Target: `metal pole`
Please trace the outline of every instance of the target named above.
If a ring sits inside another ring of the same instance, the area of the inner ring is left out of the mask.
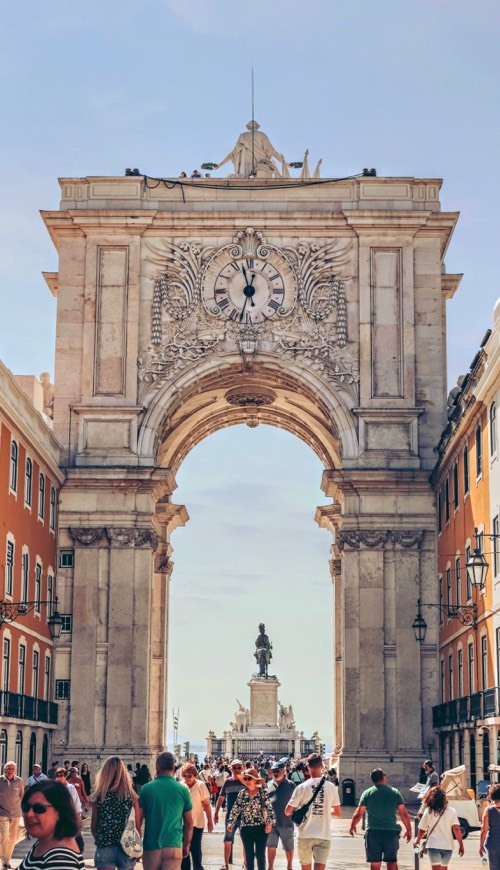
[[[255,119],[254,114],[254,71],[252,65],[251,78],[251,87],[252,109],[252,176],[255,172],[254,144],[255,130],[254,125]]]
[[[414,870],[419,870],[419,865],[420,857],[418,852],[414,852]],[[416,816],[414,820],[415,828],[415,838],[416,838],[418,834],[418,830],[419,822],[418,816]]]

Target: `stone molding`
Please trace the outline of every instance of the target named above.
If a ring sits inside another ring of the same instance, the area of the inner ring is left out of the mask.
[[[156,532],[150,529],[141,529],[122,527],[111,528],[97,527],[71,527],[69,531],[74,543],[86,547],[94,546],[99,543],[104,536],[111,545],[123,547],[143,547],[148,546],[155,550],[158,545],[158,536]]]
[[[168,554],[165,552],[156,552],[154,559],[154,573],[166,573],[170,574],[172,570],[173,564],[170,560]]]
[[[388,542],[392,540],[394,546],[404,549],[416,548],[420,549],[424,535],[424,530],[412,531],[400,530],[394,531],[389,529],[387,530],[341,530],[338,535],[336,542],[340,551],[346,546],[352,549],[359,549],[363,548],[374,549],[381,548]]]

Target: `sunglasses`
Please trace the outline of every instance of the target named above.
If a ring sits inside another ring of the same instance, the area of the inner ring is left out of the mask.
[[[242,766],[234,766],[233,765],[232,770],[241,770],[242,768]]]
[[[245,775],[241,778],[245,781],[256,781],[255,777],[246,775]]]
[[[280,769],[278,770],[272,771],[272,774],[273,776],[277,776],[281,774],[282,773],[284,773],[284,769]]]
[[[40,803],[30,803],[22,806],[23,812],[26,813],[31,810],[38,815],[44,815],[51,806],[50,804],[45,805]]]

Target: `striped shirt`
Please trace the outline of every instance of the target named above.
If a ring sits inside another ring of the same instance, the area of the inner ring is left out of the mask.
[[[50,849],[42,855],[37,857],[33,855],[35,849],[37,844],[36,843],[23,861],[18,870],[74,870],[85,870],[85,863],[82,855],[64,847],[57,847]]]

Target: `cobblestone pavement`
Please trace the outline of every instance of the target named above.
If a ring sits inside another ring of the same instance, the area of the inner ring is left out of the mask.
[[[351,868],[365,868],[363,837],[360,828],[355,838],[350,837],[348,831],[353,808],[342,806],[342,819],[332,819],[332,847],[326,867],[338,870],[351,870]],[[205,833],[203,839],[203,863],[206,868],[221,868],[223,849],[222,844],[224,827],[220,821],[212,834]],[[451,870],[479,870],[482,864],[478,854],[479,832],[472,832],[465,842],[465,856],[461,859],[455,854],[450,865]],[[84,820],[85,862],[86,867],[93,868],[94,843],[90,830],[90,819]],[[405,870],[415,867],[415,858],[411,844],[402,841],[399,853],[399,867]],[[30,848],[32,841],[22,840],[17,844],[11,865],[16,869]],[[234,870],[241,870],[243,864],[241,840],[237,837],[234,849],[233,864]],[[279,847],[275,864],[276,870],[285,870],[286,864],[284,853]],[[419,862],[422,870],[430,870],[429,860],[426,858]],[[301,870],[296,854],[294,860],[294,870]],[[138,861],[137,870],[142,870],[142,863]]]

